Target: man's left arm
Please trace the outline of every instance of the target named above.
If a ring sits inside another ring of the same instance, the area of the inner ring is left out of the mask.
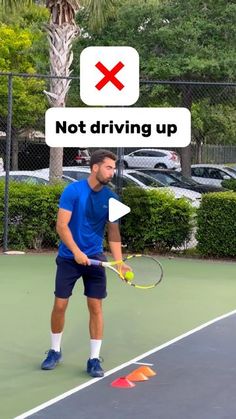
[[[121,239],[119,225],[118,223],[110,223],[109,221],[108,226],[108,241],[111,253],[114,260],[122,260],[122,256]]]

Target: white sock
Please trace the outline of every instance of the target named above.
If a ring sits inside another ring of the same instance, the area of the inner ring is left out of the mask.
[[[63,332],[59,333],[52,333],[51,331],[51,349],[53,349],[55,351],[60,352],[61,347],[61,343],[62,335]]]
[[[100,352],[102,341],[102,340],[91,339],[90,342],[90,359],[97,358],[99,358]]]

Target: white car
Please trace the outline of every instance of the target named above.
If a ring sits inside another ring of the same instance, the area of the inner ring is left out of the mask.
[[[170,186],[166,187],[165,185],[160,182],[155,180],[153,177],[149,176],[144,173],[138,171],[132,170],[126,170],[125,169],[124,174],[127,178],[131,180],[135,180],[138,186],[149,189],[152,188],[163,188],[168,191],[172,192],[176,199],[182,198],[186,198],[192,205],[193,207],[197,208],[200,206],[201,200],[201,194],[197,192],[183,188],[176,187]]]
[[[4,170],[4,164],[3,159],[4,158],[0,157],[0,172],[3,172]]]
[[[89,167],[82,167],[74,166],[71,166],[67,167],[63,167],[63,175],[73,178],[76,180],[79,180],[84,179],[88,177],[91,171]]]
[[[194,164],[196,165],[191,165],[191,175],[193,179],[200,183],[204,184],[208,184],[217,186],[221,186],[222,181],[228,179],[236,179],[236,171],[233,169],[224,165],[210,164]]]
[[[10,180],[32,184],[43,184],[45,185],[49,184],[49,170],[46,169],[46,171],[40,171],[42,170],[34,171],[10,171],[9,174]],[[63,175],[62,180],[67,183],[70,183],[75,181],[75,179],[67,176]],[[0,181],[5,179],[6,175],[6,172],[0,172]]]
[[[175,152],[161,149],[140,149],[123,156],[123,162],[125,169],[130,168],[149,168],[178,169],[181,167],[180,163],[180,159],[179,155]]]
[[[82,166],[69,166],[67,167],[65,166],[62,168],[63,172],[63,178],[72,179],[74,180],[72,181],[78,181],[87,178],[91,172],[90,168]],[[45,169],[40,169],[36,171],[34,171],[38,174],[42,174],[45,176],[49,177],[49,168],[43,168]]]
[[[129,169],[123,171],[122,186],[124,187],[133,186],[140,187],[145,189],[156,188],[163,188],[173,193],[176,199],[184,197],[195,207],[198,208],[200,204],[201,198],[201,194],[194,191],[182,188],[169,186],[167,188],[164,184],[141,172]],[[87,179],[90,173],[90,168],[73,166],[71,167],[63,167],[63,175],[67,175],[69,178],[73,178],[76,180]],[[111,188],[115,189],[117,182],[116,173],[110,183]],[[48,177],[49,169],[42,169],[36,173],[44,172]]]

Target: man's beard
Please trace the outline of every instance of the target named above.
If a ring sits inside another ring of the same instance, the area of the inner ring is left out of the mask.
[[[106,180],[102,178],[97,174],[96,177],[96,179],[100,184],[104,186],[108,184],[111,180],[111,178],[110,178]]]

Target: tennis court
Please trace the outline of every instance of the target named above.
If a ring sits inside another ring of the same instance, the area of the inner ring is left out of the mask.
[[[235,387],[232,383],[235,367],[235,318],[233,314],[179,340],[172,340],[218,317],[235,310],[236,283],[235,278],[235,263],[161,258],[164,269],[164,281],[153,290],[141,291],[122,284],[112,273],[108,273],[109,280],[108,287],[109,296],[104,303],[105,323],[105,335],[101,354],[104,359],[104,369],[109,373],[106,377],[97,381],[89,378],[84,370],[89,351],[88,320],[86,303],[81,286],[77,287],[71,300],[67,315],[66,327],[63,339],[63,364],[52,371],[40,371],[40,364],[49,345],[49,318],[53,299],[55,255],[0,256],[0,286],[2,298],[1,315],[2,326],[0,368],[1,372],[0,391],[0,417],[4,419],[12,418],[30,412],[23,417],[52,418],[78,417],[83,418],[99,417],[130,418],[134,416],[141,418],[147,415],[151,418],[198,418],[231,418],[236,409],[234,402]],[[137,367],[138,360],[152,364],[158,375],[143,383],[139,383],[132,389],[117,389],[110,386],[113,380]],[[73,389],[79,390],[69,397],[61,397],[61,402],[51,404],[49,401],[67,392],[73,393]],[[33,409],[47,401],[48,408],[34,413]],[[204,392],[204,382],[209,391]],[[217,401],[213,407],[211,399]],[[93,406],[98,406],[96,413]]]

